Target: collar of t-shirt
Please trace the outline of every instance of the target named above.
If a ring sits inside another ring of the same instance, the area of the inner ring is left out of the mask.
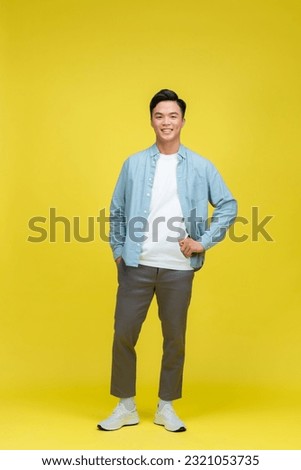
[[[178,157],[177,153],[171,154],[164,154],[160,153],[160,158],[163,160],[169,160],[167,159],[173,160],[177,159],[177,155]]]

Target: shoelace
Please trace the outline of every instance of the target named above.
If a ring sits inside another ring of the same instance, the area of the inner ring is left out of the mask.
[[[177,420],[180,424],[181,422],[181,421],[176,414],[175,411],[172,406],[168,405],[165,405],[164,413],[165,413],[170,416],[175,420]],[[162,413],[162,410],[161,411]]]
[[[176,414],[172,406],[168,405],[165,405],[164,410],[164,412],[168,413],[174,416],[176,416]],[[162,408],[161,413],[163,410]]]
[[[112,413],[112,415],[121,414],[121,415],[124,414],[124,410],[130,413],[136,410],[127,410],[124,406],[124,409],[121,408],[121,403],[119,403],[115,408]]]

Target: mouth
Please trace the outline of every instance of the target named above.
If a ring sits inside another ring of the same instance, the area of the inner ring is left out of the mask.
[[[172,129],[168,128],[169,129],[165,128],[160,130],[162,131],[161,132],[165,134],[170,134],[172,131]]]

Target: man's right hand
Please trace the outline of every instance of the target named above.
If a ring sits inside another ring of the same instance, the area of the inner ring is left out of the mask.
[[[117,265],[121,262],[122,257],[121,256],[117,258],[116,257],[115,261]]]

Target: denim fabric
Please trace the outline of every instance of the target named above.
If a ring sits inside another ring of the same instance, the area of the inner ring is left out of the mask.
[[[202,244],[206,251],[219,242],[225,237],[226,231],[234,221],[237,213],[237,203],[216,168],[211,162],[181,145],[178,151],[177,182],[179,198],[188,235]],[[160,154],[158,148],[155,144],[145,150],[130,156],[124,163],[113,194],[110,209],[110,242],[115,260],[121,255],[127,266],[138,267],[143,238],[147,233],[147,218],[149,214],[152,189],[157,161]],[[193,255],[190,259],[191,266],[195,271],[203,265],[205,252]],[[214,208],[213,214],[209,222],[208,217],[208,206],[209,202]]]

